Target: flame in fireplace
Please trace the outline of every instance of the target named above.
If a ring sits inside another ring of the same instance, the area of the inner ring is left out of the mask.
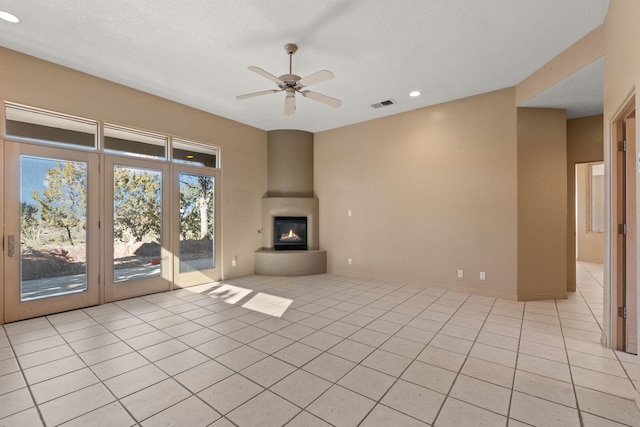
[[[290,229],[288,233],[285,233],[281,234],[280,240],[283,241],[300,241],[303,239],[291,229]]]

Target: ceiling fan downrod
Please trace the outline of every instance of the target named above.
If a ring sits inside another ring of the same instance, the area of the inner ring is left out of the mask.
[[[291,76],[292,72],[292,58],[293,54],[298,50],[297,44],[289,43],[284,46],[285,50],[289,56],[289,73]]]

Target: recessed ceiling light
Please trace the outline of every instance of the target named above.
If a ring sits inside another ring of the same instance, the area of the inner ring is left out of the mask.
[[[412,97],[417,97],[421,95],[421,92],[419,91],[413,91],[409,93],[409,96]]]
[[[8,12],[0,10],[0,19],[4,20],[11,23],[16,23],[20,22],[19,18],[12,14]]]

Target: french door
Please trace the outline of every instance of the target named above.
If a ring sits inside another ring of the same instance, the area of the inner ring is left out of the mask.
[[[4,181],[5,185],[4,204],[5,249],[3,253],[4,269],[4,321],[8,322],[98,304],[100,300],[100,272],[99,203],[98,154],[93,153],[18,143],[6,141],[4,156]]]
[[[216,281],[221,278],[219,209],[220,203],[220,173],[210,168],[39,145],[6,141],[4,145],[4,190],[3,209],[5,233],[5,248],[3,252],[4,296],[0,301],[4,314],[4,323],[172,289]]]
[[[174,261],[173,270],[175,286],[180,287],[191,286],[219,280],[221,276],[220,249],[220,223],[216,214],[220,201],[218,188],[220,179],[218,172],[207,169],[185,165],[174,165],[173,178],[172,204],[175,214],[173,222],[173,247]]]
[[[124,157],[106,156],[104,168],[105,186],[105,302],[162,291],[171,290],[172,266],[170,248],[170,229],[169,164]]]

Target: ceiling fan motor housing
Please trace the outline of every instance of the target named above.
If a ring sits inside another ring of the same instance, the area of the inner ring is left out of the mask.
[[[298,84],[298,82],[301,78],[300,76],[293,74],[286,74],[279,76],[279,78],[282,82],[283,83],[279,85],[281,89],[292,88],[298,89],[302,87],[302,86]]]

